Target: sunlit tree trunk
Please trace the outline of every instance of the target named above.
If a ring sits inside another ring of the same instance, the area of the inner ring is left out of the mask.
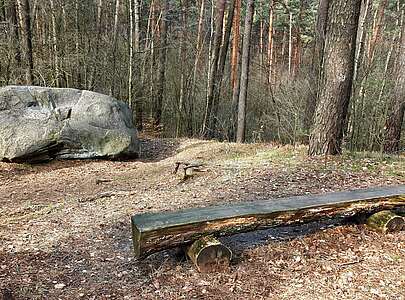
[[[372,34],[370,40],[369,38],[368,53],[368,66],[371,66],[372,63],[375,55],[375,48],[380,36],[382,21],[383,21],[385,8],[387,5],[388,0],[380,0],[379,5],[374,17],[372,29]]]
[[[343,131],[347,113],[351,92],[354,65],[356,38],[360,9],[361,0],[332,0],[328,9],[327,26],[324,53],[323,74],[319,92],[319,102],[316,110],[315,117],[314,128],[311,134],[309,152],[312,155],[322,154],[329,155],[341,154],[342,146]]]
[[[318,10],[316,23],[315,34],[315,42],[313,58],[312,63],[312,69],[311,88],[311,92],[307,100],[305,112],[304,124],[304,128],[308,133],[312,125],[316,106],[319,98],[320,84],[321,79],[322,75],[323,57],[325,43],[326,25],[327,27],[328,13],[329,5],[331,0],[319,0]]]
[[[236,140],[238,143],[242,143],[245,141],[246,121],[246,108],[249,74],[250,54],[251,34],[253,18],[254,10],[254,0],[247,0],[246,9],[245,26],[244,31],[242,51],[241,69],[240,90],[238,104],[238,120]]]
[[[239,48],[239,44],[240,28],[241,6],[241,0],[236,0],[235,5],[235,9],[232,30],[232,44],[231,65],[231,80],[232,88],[234,89],[236,85],[237,81],[238,64]]]

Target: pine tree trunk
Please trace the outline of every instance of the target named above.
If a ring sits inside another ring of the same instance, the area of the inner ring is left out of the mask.
[[[239,49],[240,26],[241,8],[241,0],[236,0],[235,7],[234,17],[233,21],[232,32],[233,37],[232,42],[231,68],[231,79],[232,87],[234,90],[237,83],[237,74],[238,70],[237,69],[238,65]]]
[[[17,68],[21,67],[21,54],[20,43],[21,45],[20,38],[19,29],[18,31],[19,26],[17,14],[17,7],[16,3],[12,2],[11,2],[9,7],[11,22],[12,23],[11,30],[11,34],[12,42],[14,50],[14,57],[16,64]]]
[[[134,0],[134,23],[133,40],[134,40],[133,44],[134,50],[135,52],[139,52],[140,46],[140,15],[141,11],[140,4],[140,0]]]
[[[219,101],[221,90],[224,72],[227,54],[229,46],[229,42],[230,38],[233,21],[234,12],[235,4],[236,0],[231,0],[231,3],[229,5],[227,22],[225,28],[222,45],[219,55],[217,75],[216,82],[214,89],[213,101],[212,110],[212,116],[210,122],[211,133],[213,138],[217,132],[217,123],[218,115]]]
[[[205,7],[205,0],[201,0],[199,17],[197,34],[194,65],[193,68],[193,75],[191,85],[189,92],[187,101],[189,105],[189,109],[187,115],[187,130],[188,136],[192,136],[194,133],[193,119],[194,119],[194,101],[196,90],[196,81],[198,68],[203,47],[202,43],[203,39],[202,33],[203,27],[203,22]]]
[[[323,55],[325,43],[325,35],[328,16],[328,12],[330,0],[320,0],[318,8],[315,35],[315,42],[313,60],[312,65],[312,69],[311,92],[307,100],[305,111],[304,128],[308,133],[313,124],[313,120],[317,103],[319,96],[319,84],[322,76],[321,72],[323,63]]]
[[[241,70],[240,89],[238,107],[238,121],[236,141],[239,143],[243,143],[245,141],[246,119],[246,103],[248,86],[249,76],[250,50],[252,24],[253,20],[254,8],[254,0],[248,0],[247,2],[244,33],[243,40],[242,57],[241,66]]]
[[[209,126],[211,122],[213,101],[216,76],[218,68],[218,64],[220,48],[222,40],[223,23],[226,0],[217,0],[217,6],[216,21],[214,38],[212,50],[211,62],[211,66],[207,92],[207,101],[202,131],[202,136],[207,137],[212,136],[212,130]]]
[[[31,85],[34,83],[33,68],[33,56],[32,39],[31,22],[31,18],[29,0],[17,0],[17,4],[19,12],[20,20],[20,26],[22,33],[24,41],[24,60],[26,72],[26,84]]]
[[[162,0],[161,7],[160,33],[159,48],[159,57],[158,74],[156,92],[156,96],[154,102],[153,121],[155,126],[159,126],[161,124],[162,110],[165,82],[166,63],[167,43],[167,20],[168,0]]]
[[[380,0],[378,8],[375,14],[374,19],[372,31],[372,35],[369,41],[368,53],[368,66],[370,67],[374,59],[376,45],[380,36],[381,26],[384,15],[385,8],[387,5],[388,0]]]
[[[96,39],[95,44],[96,42],[95,48],[94,55],[99,58],[99,53],[101,34],[101,29],[102,31],[101,24],[102,12],[103,0],[97,0],[97,10],[96,27],[96,31],[97,31],[96,35]],[[96,62],[93,68],[90,80],[90,84],[89,89],[94,89],[95,84],[96,80],[96,76],[98,72],[98,65]]]
[[[361,0],[334,0],[329,4],[325,43],[323,73],[323,77],[321,85],[319,89],[319,102],[316,110],[315,117],[314,128],[310,137],[310,141],[309,154],[313,155],[322,154],[336,155],[341,153],[342,147],[343,131],[347,113],[351,92],[354,64],[356,37],[360,10]]]
[[[268,38],[268,46],[267,53],[268,73],[268,85],[272,84],[272,80],[273,58],[273,27],[274,11],[274,7],[273,0],[270,0],[269,5],[269,17]]]
[[[402,23],[401,40],[398,55],[395,84],[394,86],[389,105],[391,107],[390,111],[391,111],[386,121],[385,128],[385,132],[384,153],[394,153],[399,152],[400,148],[401,132],[405,109],[405,38],[405,26],[404,22]]]
[[[114,96],[115,85],[116,83],[115,79],[116,75],[116,58],[118,43],[117,37],[118,31],[118,19],[120,7],[120,0],[116,0],[115,5],[114,23],[113,30],[112,52],[112,75],[110,89],[110,96]]]
[[[177,110],[176,131],[176,137],[178,137],[181,133],[183,125],[183,122],[185,118],[186,108],[186,96],[187,84],[186,79],[188,76],[187,72],[187,68],[183,67],[183,69],[180,75],[180,92],[178,106]],[[181,37],[179,43],[180,44],[179,51],[179,61],[182,61],[186,55],[186,44],[187,34],[188,4],[188,0],[183,0],[181,4],[182,4],[181,11]]]
[[[134,26],[133,9],[133,0],[128,0],[129,14],[129,42],[128,40],[129,46],[129,55],[128,76],[128,104],[132,113],[132,107],[133,105],[132,100],[133,80],[132,82],[133,72],[133,52],[134,48],[133,41]]]
[[[58,48],[57,41],[56,20],[56,13],[55,9],[54,0],[49,0],[50,2],[51,9],[52,29],[52,46],[53,50],[54,66],[55,76],[54,74],[55,85],[56,87],[60,87],[60,80],[59,61]]]

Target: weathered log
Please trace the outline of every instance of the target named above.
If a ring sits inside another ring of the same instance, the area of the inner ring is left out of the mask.
[[[195,241],[187,250],[187,254],[196,267],[200,272],[207,272],[222,271],[229,267],[230,262],[232,257],[232,253],[230,249],[224,245],[217,239],[213,236],[205,236]]]
[[[189,209],[175,212],[151,213],[135,215],[132,218],[133,244],[136,257],[144,257],[160,250],[172,248],[182,245],[189,244],[205,235],[224,236],[261,229],[294,224],[300,224],[330,218],[343,217],[349,217],[359,214],[371,214],[381,210],[389,210],[400,207],[405,207],[405,185],[398,186],[314,195],[298,196],[278,199],[200,208]]]
[[[370,228],[380,232],[385,233],[397,232],[405,229],[405,219],[402,217],[388,210],[384,210],[376,213],[370,216],[367,220],[367,224]]]

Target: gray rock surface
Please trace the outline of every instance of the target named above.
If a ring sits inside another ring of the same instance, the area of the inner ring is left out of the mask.
[[[0,160],[7,161],[25,161],[30,162],[48,160],[54,158],[94,158],[98,157],[115,158],[128,158],[137,157],[139,153],[139,143],[137,137],[137,132],[133,124],[130,110],[126,104],[111,97],[94,92],[71,89],[52,88],[29,86],[9,86],[0,88]]]

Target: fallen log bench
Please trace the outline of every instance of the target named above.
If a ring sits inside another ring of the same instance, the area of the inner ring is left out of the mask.
[[[349,217],[359,214],[371,215],[377,212],[405,207],[405,185],[382,187],[349,191],[291,197],[251,202],[239,203],[199,208],[195,208],[169,212],[137,214],[132,217],[132,226],[134,250],[136,258],[143,258],[155,252],[184,245],[190,245],[203,237],[210,236],[217,237],[280,226],[299,224],[339,217]],[[393,216],[387,217],[385,213],[381,222],[392,220]],[[378,224],[376,220],[369,223]]]

